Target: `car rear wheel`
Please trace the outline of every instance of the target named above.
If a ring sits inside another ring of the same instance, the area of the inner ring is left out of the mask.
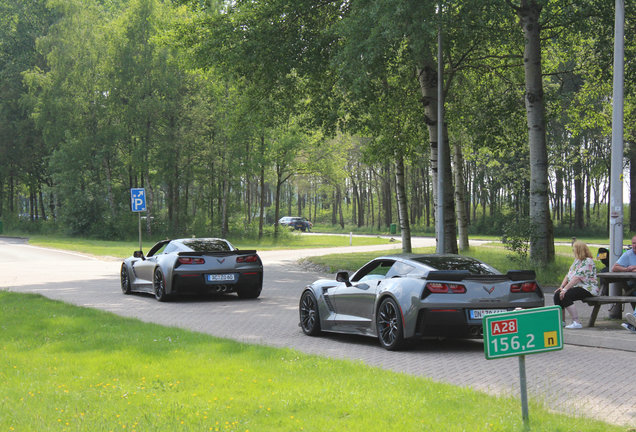
[[[376,319],[376,323],[378,338],[382,346],[388,350],[394,350],[400,348],[404,342],[401,314],[395,301],[391,298],[387,298],[382,301],[378,311]]]
[[[155,297],[158,301],[163,302],[167,300],[168,296],[166,292],[165,281],[164,275],[160,268],[156,268],[154,272],[154,276],[153,283]]]
[[[305,291],[301,297],[299,307],[300,321],[301,327],[304,333],[311,336],[315,336],[320,334],[321,330],[318,306],[315,296],[311,291]]]
[[[258,286],[253,286],[243,287],[237,288],[237,294],[239,298],[246,299],[251,299],[258,298],[262,290],[262,285],[256,285]]]
[[[129,275],[125,264],[122,264],[121,271],[121,287],[123,294],[127,294],[125,295],[131,294],[131,284]]]

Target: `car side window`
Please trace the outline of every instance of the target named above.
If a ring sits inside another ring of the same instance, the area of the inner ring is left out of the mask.
[[[170,243],[162,250],[161,249],[156,253],[158,254],[163,253],[165,254],[173,252],[177,250],[177,248],[174,244]]]
[[[386,275],[387,278],[398,277],[404,277],[416,268],[403,262],[395,262]]]
[[[393,260],[376,260],[378,261],[373,261],[362,268],[355,274],[351,281],[356,282],[360,281],[363,277],[374,275],[373,279],[385,278],[387,274],[393,265],[395,261]]]
[[[154,256],[164,249],[169,242],[170,241],[164,241],[166,242],[161,242],[156,244],[151,248],[147,254],[147,257],[151,257]]]

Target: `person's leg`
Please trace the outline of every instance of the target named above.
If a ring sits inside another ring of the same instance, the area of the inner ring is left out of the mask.
[[[566,309],[567,311],[571,317],[573,322],[580,322],[578,317],[578,313],[575,305],[573,303],[572,305],[567,307]]]
[[[563,306],[561,305],[560,292],[559,290],[555,291],[553,298],[554,305],[559,306],[561,306],[561,312],[562,322],[565,322],[565,312]]]
[[[574,301],[583,299],[592,296],[590,292],[580,287],[573,287],[567,291],[564,297],[561,301],[562,307],[566,309],[572,318],[574,328],[580,328],[581,324],[579,320],[578,314]]]

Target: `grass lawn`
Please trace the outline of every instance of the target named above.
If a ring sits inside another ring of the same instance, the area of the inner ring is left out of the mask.
[[[35,235],[29,237],[29,244],[39,246],[65,250],[69,250],[99,256],[109,256],[124,258],[132,255],[133,251],[139,249],[139,243],[134,241],[113,241],[55,236],[43,236]],[[297,233],[285,233],[277,242],[270,238],[264,238],[261,242],[239,239],[228,239],[234,246],[240,249],[255,249],[260,250],[287,249],[314,248],[346,246],[350,245],[350,240],[348,236],[310,235],[301,235]],[[389,239],[377,237],[360,237],[352,237],[352,245],[357,246],[385,244],[390,244]],[[144,253],[148,251],[156,242],[153,241],[142,241]]]
[[[39,296],[0,291],[0,431],[371,431],[523,431],[519,401],[514,398],[493,397],[467,389],[371,367],[356,362],[331,360],[294,351],[243,344],[188,331],[145,323],[86,308],[79,308]],[[594,431],[613,432],[627,429],[596,421],[553,413],[530,401],[531,431]]]

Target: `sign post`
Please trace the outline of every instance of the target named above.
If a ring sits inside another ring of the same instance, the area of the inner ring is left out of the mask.
[[[146,197],[144,188],[131,188],[131,207],[132,211],[138,213],[139,220],[138,224],[139,230],[139,250],[143,250],[142,249],[141,212],[146,212]]]
[[[563,339],[561,323],[561,309],[558,305],[549,307],[535,308],[488,315],[483,318],[484,342],[484,348],[485,356],[487,360],[515,356],[519,356],[520,387],[522,408],[522,416],[525,427],[528,428],[529,422],[526,379],[525,355],[558,350],[563,349]]]

